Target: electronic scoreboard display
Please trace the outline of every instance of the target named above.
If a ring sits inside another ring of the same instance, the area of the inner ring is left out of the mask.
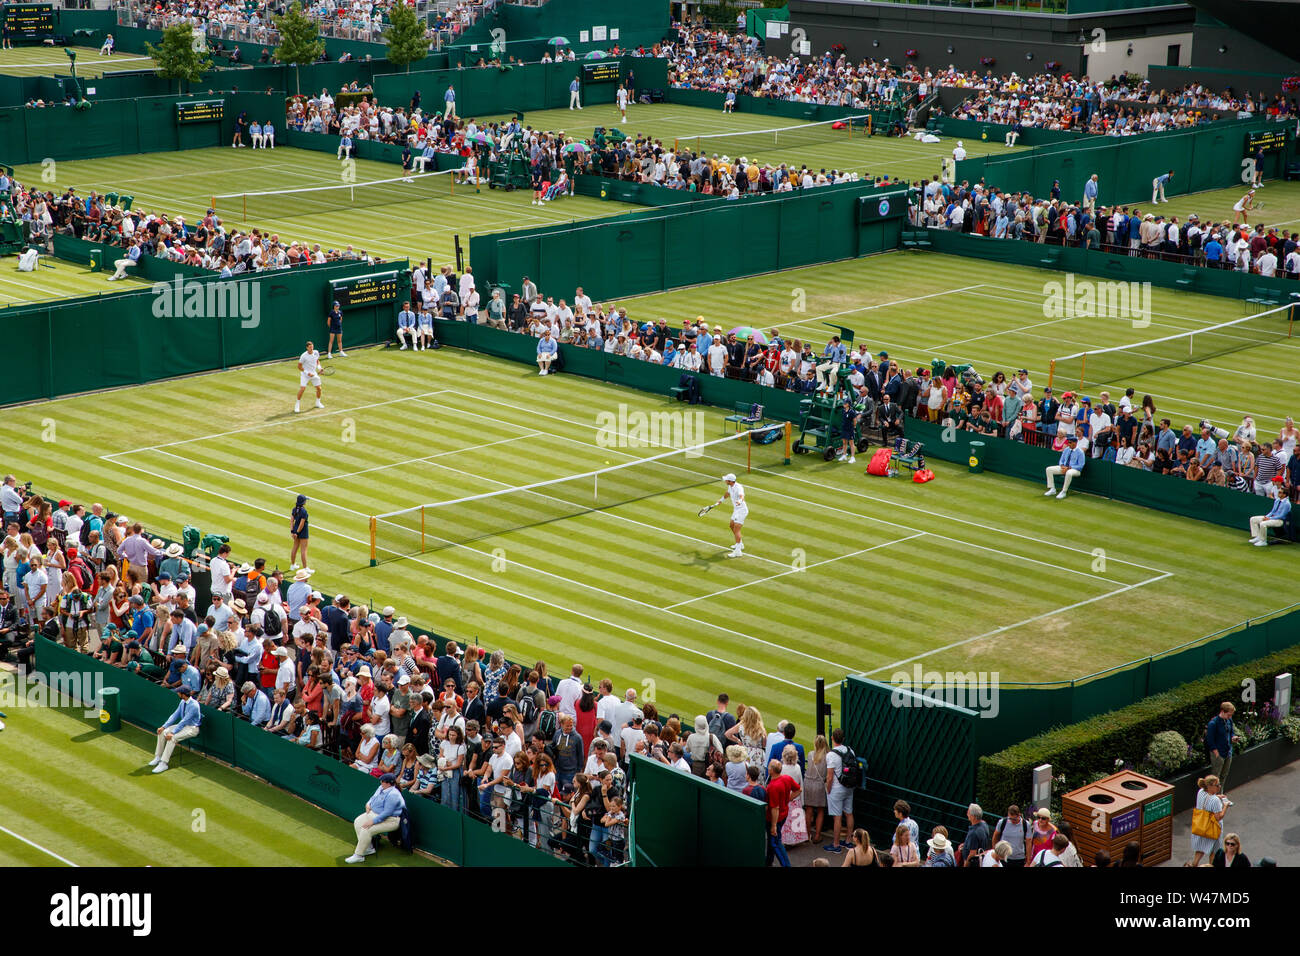
[[[1246,154],[1252,156],[1262,149],[1265,153],[1274,152],[1279,152],[1285,149],[1287,140],[1286,129],[1279,124],[1279,128],[1246,133]]]
[[[331,281],[330,286],[331,301],[326,306],[337,300],[341,309],[355,308],[396,301],[399,293],[399,272],[387,272]]]
[[[53,4],[4,4],[0,9],[0,20],[5,36],[12,39],[39,38],[53,35],[55,30],[55,13]]]
[[[583,64],[583,78],[586,83],[596,83],[619,82],[621,78],[620,62],[616,60],[608,61],[592,62]]]
[[[221,121],[224,116],[224,99],[202,101],[180,102],[176,103],[177,123],[191,123]]]

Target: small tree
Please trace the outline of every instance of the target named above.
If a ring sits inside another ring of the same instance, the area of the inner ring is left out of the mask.
[[[195,83],[200,80],[205,72],[213,68],[213,62],[207,55],[206,48],[195,39],[192,27],[187,24],[178,23],[164,29],[161,42],[158,46],[145,42],[146,49],[157,65],[156,74],[166,79],[178,81],[178,93],[183,92],[183,82]]]
[[[408,73],[412,63],[418,62],[427,56],[429,43],[425,35],[425,24],[419,18],[413,8],[403,3],[398,3],[388,10],[389,24],[383,33],[388,45],[388,61],[397,66],[405,66]]]
[[[318,61],[324,52],[325,44],[319,34],[319,25],[317,20],[303,13],[300,4],[296,0],[286,14],[273,16],[280,38],[280,44],[274,49],[274,56],[281,63],[294,65],[296,92],[301,93],[300,76],[300,66]]]

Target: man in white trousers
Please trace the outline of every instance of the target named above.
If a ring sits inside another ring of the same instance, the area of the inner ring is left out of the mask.
[[[386,772],[380,778],[380,786],[367,803],[365,809],[354,821],[357,843],[354,854],[345,859],[347,863],[359,863],[375,853],[372,843],[374,837],[396,830],[400,825],[400,817],[405,808],[405,802],[396,785],[396,775]]]
[[[1273,486],[1275,494],[1273,505],[1268,514],[1253,516],[1249,519],[1251,533],[1250,542],[1256,546],[1267,546],[1267,528],[1281,528],[1291,511],[1291,504],[1284,488],[1284,478],[1280,475],[1273,478]]]
[[[190,687],[183,685],[176,689],[181,701],[163,726],[158,728],[155,755],[148,765],[153,768],[153,774],[159,774],[165,772],[177,744],[198,735],[202,718],[201,709],[197,700],[192,697]]]
[[[580,93],[580,78],[576,75],[569,85],[570,95],[569,109],[572,110],[576,109],[581,110]]]
[[[1067,445],[1062,451],[1058,465],[1050,466],[1046,469],[1047,490],[1044,496],[1055,496],[1058,500],[1066,497],[1072,480],[1080,475],[1085,466],[1086,457],[1084,452],[1078,448],[1078,436],[1072,435],[1067,438]],[[1055,479],[1057,475],[1064,475],[1062,490],[1057,494]]]

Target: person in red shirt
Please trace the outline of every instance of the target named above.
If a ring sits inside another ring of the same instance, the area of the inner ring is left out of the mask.
[[[790,861],[781,840],[781,830],[788,816],[791,801],[801,789],[800,785],[793,777],[782,775],[782,765],[780,760],[771,760],[769,764],[769,781],[766,787],[769,825],[766,865],[771,865],[773,858],[777,859],[782,867],[790,867]]]
[[[262,689],[266,692],[269,699],[275,686],[275,681],[278,670],[279,662],[273,653],[275,646],[274,642],[268,638],[263,641],[263,654],[260,661],[260,682]]]

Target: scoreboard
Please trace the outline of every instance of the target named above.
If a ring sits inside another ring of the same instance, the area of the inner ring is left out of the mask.
[[[213,100],[182,102],[176,103],[176,116],[178,124],[220,121],[224,118],[224,99]]]
[[[1287,140],[1286,129],[1282,124],[1277,124],[1279,128],[1246,133],[1246,155],[1252,156],[1261,149],[1266,153],[1283,151],[1286,147]]]
[[[355,308],[396,301],[398,297],[400,283],[398,272],[394,271],[330,281],[330,299],[327,307],[337,300],[341,309]]]
[[[621,69],[619,60],[590,62],[583,64],[583,78],[585,83],[596,83],[619,82],[621,75]]]
[[[0,11],[0,23],[3,27],[4,35],[11,38],[39,38],[53,35],[55,28],[55,16],[53,4],[4,4]]]

